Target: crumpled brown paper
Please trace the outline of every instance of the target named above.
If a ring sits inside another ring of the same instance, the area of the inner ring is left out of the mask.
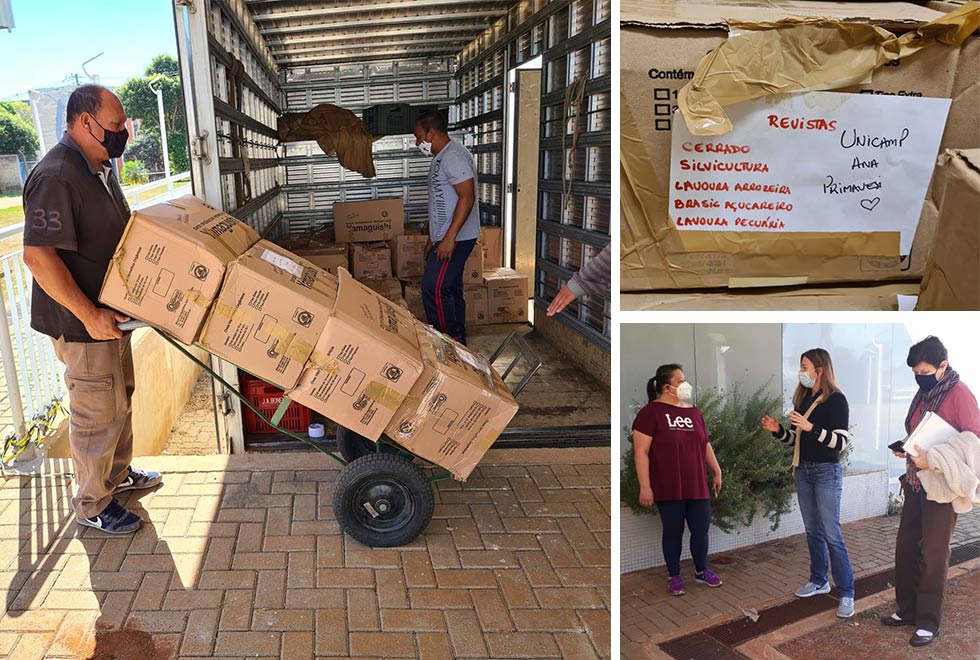
[[[370,179],[376,176],[372,153],[372,144],[377,138],[366,131],[360,118],[350,111],[331,104],[321,104],[306,113],[287,113],[278,118],[278,130],[280,139],[284,142],[315,140],[326,155],[336,155],[341,165],[347,169],[357,172]]]
[[[700,62],[691,81],[679,91],[677,106],[690,132],[695,135],[722,135],[732,130],[732,125],[723,108],[736,103],[775,94],[832,89],[870,82],[874,70],[886,63],[906,57],[938,43],[957,46],[980,27],[980,2],[969,2],[961,8],[899,36],[878,26],[821,18],[788,18],[773,22],[751,23],[729,21],[730,37]]]

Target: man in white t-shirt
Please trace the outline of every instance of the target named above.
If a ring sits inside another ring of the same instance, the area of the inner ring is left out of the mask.
[[[428,205],[429,227],[429,240],[426,250],[426,264],[422,282],[422,295],[428,323],[465,345],[466,339],[463,279],[464,266],[480,234],[479,210],[476,200],[476,171],[473,156],[464,146],[450,139],[445,118],[437,111],[423,113],[416,122],[414,130],[417,145],[422,152],[433,157],[428,177],[429,201]]]

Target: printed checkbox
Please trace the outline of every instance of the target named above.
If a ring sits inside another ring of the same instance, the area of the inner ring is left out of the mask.
[[[655,130],[662,130],[667,131],[671,130],[671,119],[655,119]]]
[[[655,116],[671,116],[671,106],[668,102],[668,104],[655,104],[654,107],[655,112]]]
[[[664,100],[669,101],[670,99],[671,90],[668,88],[654,88],[654,100]]]

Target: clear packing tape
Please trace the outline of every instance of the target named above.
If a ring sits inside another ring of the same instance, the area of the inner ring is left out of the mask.
[[[730,37],[703,58],[695,71],[694,78],[678,92],[678,109],[690,132],[695,135],[712,136],[723,135],[732,130],[732,124],[723,107],[769,95],[833,89],[870,82],[874,70],[890,62],[907,57],[934,45],[958,46],[980,27],[980,2],[969,2],[958,9],[899,36],[881,27],[824,18],[788,18],[773,22],[753,23],[730,21]]]

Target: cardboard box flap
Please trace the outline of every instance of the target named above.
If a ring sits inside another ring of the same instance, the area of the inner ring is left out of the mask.
[[[296,291],[302,293],[308,290],[314,294],[310,299],[317,301],[335,297],[337,285],[334,277],[327,271],[294,254],[270,242],[262,240],[250,250],[239,258],[237,263],[248,268],[254,275],[273,281],[281,285],[286,284],[283,278],[284,273],[289,275],[291,288]]]
[[[805,17],[824,17],[846,22],[858,22],[884,26],[906,26],[924,23],[938,18],[939,12],[914,4],[902,2],[867,3],[863,2],[827,2],[724,0],[720,2],[680,2],[676,0],[621,0],[621,24],[629,26],[680,28],[711,28],[724,27],[729,20],[757,22],[774,21],[790,16]]]
[[[215,255],[226,262],[231,262],[261,239],[256,231],[246,224],[222,211],[215,209],[193,196],[184,196],[164,203],[143,208],[134,212],[132,222],[142,216],[150,220],[155,230],[162,232],[164,226],[182,236],[192,243]],[[171,207],[182,211],[175,216],[172,210],[162,207]]]
[[[477,381],[483,389],[487,389],[496,393],[496,389],[492,374],[492,368],[485,356],[474,353],[428,325],[418,323],[419,342],[422,353],[423,359],[431,364],[442,372],[447,372],[469,381]]]
[[[338,274],[337,302],[334,308],[334,315],[339,318],[348,317],[367,332],[388,344],[394,349],[411,354],[417,354],[419,347],[414,318],[407,310],[386,299],[379,294],[357,281],[346,269],[340,268]]]
[[[980,3],[974,2],[946,15],[926,9],[935,19],[897,36],[878,26],[821,18],[784,18],[770,22],[728,22],[732,29],[730,37],[705,56],[696,69],[693,77],[678,93],[677,106],[691,133],[695,135],[724,135],[732,130],[732,123],[723,108],[737,103],[770,95],[833,89],[870,82],[875,69],[936,45],[959,46],[980,26]]]

